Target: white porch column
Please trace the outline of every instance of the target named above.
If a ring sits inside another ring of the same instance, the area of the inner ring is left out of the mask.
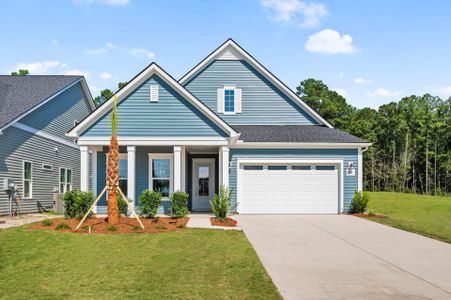
[[[220,170],[219,175],[220,185],[227,187],[229,186],[229,147],[225,146],[221,146],[219,152],[219,168]]]
[[[95,198],[97,195],[97,147],[95,147],[91,149],[91,176],[92,176],[91,180],[92,188],[92,192]],[[97,211],[97,206],[95,206],[93,210],[95,214]]]
[[[179,191],[181,191],[181,181],[182,183],[181,176],[181,146],[174,146],[174,164],[173,162],[174,170],[174,177],[173,182],[174,188],[174,192]]]
[[[80,190],[83,191],[88,191],[89,187],[89,155],[88,146],[80,146]]]
[[[358,166],[357,170],[358,176],[358,191],[362,191],[363,189],[363,163],[362,148],[359,148],[358,151]]]
[[[135,202],[135,190],[136,184],[135,186],[136,179],[135,181],[136,173],[136,161],[135,163],[136,155],[136,147],[134,146],[127,146],[127,195],[126,195],[132,202],[134,208]]]
[[[185,190],[186,192],[186,155],[185,146],[181,146],[181,188],[180,190],[184,192]]]

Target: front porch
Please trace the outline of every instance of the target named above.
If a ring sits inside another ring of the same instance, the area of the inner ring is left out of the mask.
[[[158,212],[164,214],[169,213],[169,195],[176,191],[183,191],[189,194],[188,206],[190,211],[210,211],[210,201],[221,185],[228,186],[229,182],[229,147],[224,145],[120,145],[120,187],[138,209],[140,205],[139,197],[146,188],[160,192],[163,196],[163,200]],[[103,189],[106,183],[106,177],[108,145],[83,145],[80,147],[81,153],[81,173],[80,187],[82,191],[92,191],[95,196]],[[100,199],[96,208],[96,213],[106,213],[107,209],[106,195]]]

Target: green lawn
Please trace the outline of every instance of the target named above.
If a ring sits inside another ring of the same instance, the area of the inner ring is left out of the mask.
[[[386,192],[370,192],[369,211],[386,216],[388,218],[372,218],[371,220],[402,229],[420,234],[446,242],[451,243],[451,197],[442,197]]]
[[[5,230],[0,230],[0,299],[71,298],[119,299],[126,298],[164,299],[168,298],[189,299],[281,299],[279,293],[264,269],[251,245],[242,232],[234,231],[189,229],[168,233],[112,235],[86,235],[30,230],[24,227]]]

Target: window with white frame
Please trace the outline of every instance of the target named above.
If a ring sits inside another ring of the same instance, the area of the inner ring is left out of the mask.
[[[32,198],[32,163],[27,161],[24,161],[23,164],[23,197],[26,198]]]
[[[150,173],[149,180],[149,188],[154,191],[159,192],[164,197],[168,197],[172,191],[173,187],[173,154],[149,154],[149,162],[150,166],[149,169]]]
[[[64,168],[60,168],[60,184],[59,189],[60,193],[65,193],[72,190],[72,170],[70,169]]]
[[[235,111],[235,90],[233,89],[225,89],[224,92],[224,112],[227,113],[234,113]]]

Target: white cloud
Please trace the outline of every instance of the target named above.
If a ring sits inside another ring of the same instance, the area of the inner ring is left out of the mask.
[[[40,61],[28,63],[20,63],[10,69],[13,71],[16,71],[20,69],[24,69],[28,70],[30,74],[35,75],[60,74],[67,75],[83,75],[87,78],[90,77],[90,72],[81,70],[75,68],[71,68],[68,64],[64,63],[54,60],[48,61]]]
[[[272,19],[280,22],[297,25],[305,28],[308,27],[313,27],[319,25],[321,21],[328,13],[326,5],[314,2],[307,2],[300,0],[259,0],[264,9]]]
[[[133,48],[135,49],[131,49],[131,53],[136,56],[141,57],[143,56],[149,58],[149,59],[153,59],[155,56],[156,55],[152,52],[148,50],[141,48]]]
[[[403,93],[400,91],[391,91],[387,89],[383,88],[379,88],[375,90],[375,91],[367,93],[367,96],[372,97],[386,97],[397,96]]]
[[[105,47],[89,49],[85,50],[86,55],[87,54],[94,55],[104,54],[111,51],[117,51],[125,53],[129,55],[135,56],[138,57],[144,57],[149,59],[153,59],[155,57],[155,53],[151,51],[144,48],[131,48],[120,46],[117,45],[110,42],[107,42]]]
[[[347,95],[347,91],[341,88],[334,88],[331,90],[333,90],[339,94],[340,95],[344,97],[348,96]]]
[[[108,79],[112,78],[112,75],[110,73],[106,72],[102,72],[101,74],[100,72],[100,78],[103,79]]]
[[[451,85],[449,86],[444,86],[434,90],[434,92],[440,94],[442,96],[446,97],[450,97],[451,95]]]
[[[113,6],[119,6],[128,5],[130,2],[130,0],[73,0],[74,3],[79,4],[87,5],[94,4],[101,4]]]
[[[28,70],[31,74],[46,74],[49,70],[61,65],[60,61],[52,60],[50,61],[40,61],[29,63],[21,63],[17,64],[14,68],[14,72],[20,69],[24,69]]]
[[[354,79],[354,83],[361,85],[368,84],[372,83],[372,80],[367,79],[359,77],[355,78]]]
[[[352,44],[353,40],[351,36],[346,34],[341,35],[338,31],[330,29],[326,29],[311,35],[310,35],[305,45],[306,50],[316,53],[325,54],[337,54],[346,53],[344,54],[354,53],[358,51]]]
[[[99,54],[103,54],[107,52],[107,49],[103,48],[98,48],[96,49],[89,49],[85,50],[85,53],[90,54],[96,55]]]
[[[52,39],[51,45],[55,46],[59,44],[59,41],[55,39],[53,41]]]

